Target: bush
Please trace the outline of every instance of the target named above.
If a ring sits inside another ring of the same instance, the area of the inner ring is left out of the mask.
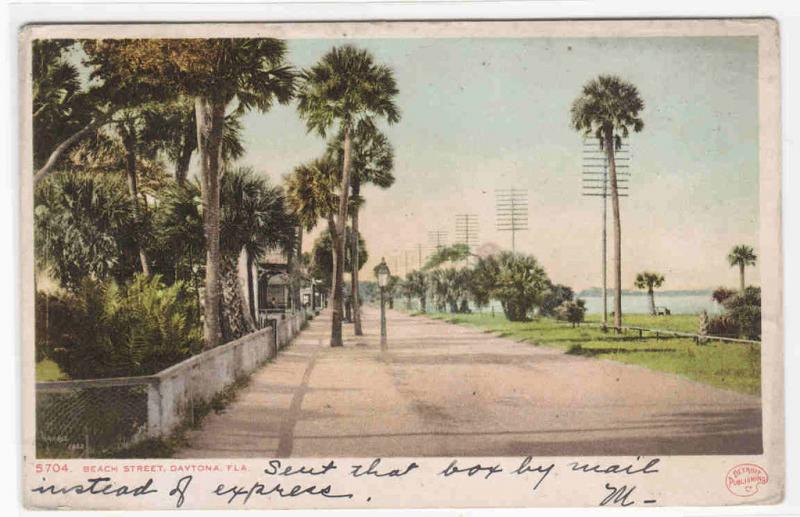
[[[136,275],[130,284],[120,287],[116,283],[85,279],[73,294],[37,296],[37,355],[49,356],[73,379],[147,375],[155,373],[188,357],[202,348],[202,335],[198,321],[199,309],[195,300],[180,281],[166,288],[158,275],[151,277]]]
[[[585,300],[577,299],[574,301],[564,301],[555,311],[556,319],[572,323],[573,327],[580,324],[584,319],[586,311]]]
[[[743,292],[726,296],[723,301],[724,314],[710,319],[708,327],[709,335],[728,337],[739,337],[754,340],[761,340],[761,303],[760,288],[754,287],[747,287]]]
[[[542,316],[551,317],[556,316],[557,309],[564,303],[572,300],[574,296],[574,292],[571,287],[559,284],[552,284],[545,293],[539,311]]]
[[[511,321],[526,321],[535,306],[540,306],[544,295],[547,289],[551,284],[543,268],[533,256],[507,252],[479,259],[472,276],[473,290],[484,293],[490,298],[498,300],[501,304],[507,319]]]

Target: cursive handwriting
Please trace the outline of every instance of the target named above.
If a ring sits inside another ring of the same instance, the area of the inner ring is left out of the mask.
[[[282,498],[297,497],[305,495],[316,496],[320,496],[326,498],[344,498],[351,499],[354,495],[350,493],[343,493],[339,494],[333,493],[331,485],[320,487],[313,485],[308,486],[296,485],[290,488],[285,487],[279,483],[269,488],[265,485],[259,482],[255,482],[249,488],[236,485],[227,488],[224,484],[219,484],[212,494],[219,496],[228,496],[228,504],[233,503],[238,497],[243,497],[242,504],[246,504],[253,495],[264,496],[276,495]]]
[[[280,460],[269,460],[267,469],[264,469],[264,473],[270,475],[286,476],[299,475],[310,475],[314,476],[327,474],[331,470],[337,469],[336,463],[332,460],[318,469],[311,467],[304,466],[296,467],[289,465],[284,466]]]
[[[115,487],[110,477],[98,477],[87,479],[87,484],[79,484],[67,487],[58,487],[54,484],[37,486],[30,491],[37,493],[57,495],[74,493],[79,495],[88,494],[92,495],[115,496],[117,497],[129,495],[135,497],[156,493],[156,489],[152,488],[153,480],[151,477],[145,484],[134,487],[123,485]]]
[[[385,477],[403,477],[420,466],[414,462],[410,463],[403,469],[392,469],[381,472],[378,468],[381,462],[381,458],[375,458],[370,464],[368,468],[364,471],[362,465],[352,465],[351,475],[356,478],[364,476]]]
[[[586,473],[609,474],[625,474],[629,475],[638,474],[651,474],[660,472],[655,467],[660,462],[660,458],[654,458],[642,467],[636,467],[632,464],[626,465],[621,465],[613,464],[605,466],[599,464],[595,464],[574,462],[568,463],[573,471],[578,471]],[[637,457],[637,461],[641,457]]]
[[[531,466],[532,460],[532,456],[527,456],[516,469],[512,471],[512,474],[521,475],[529,473],[538,473],[542,474],[536,484],[534,485],[533,490],[536,490],[544,480],[551,472],[555,465],[553,462],[546,466],[540,465]]]
[[[177,496],[176,507],[179,508],[182,506],[185,500],[185,496],[188,488],[193,478],[193,475],[188,475],[181,478],[176,485],[177,486],[168,492],[170,496]]]
[[[458,467],[458,460],[452,460],[450,464],[438,474],[447,477],[457,474],[466,473],[468,477],[471,477],[478,474],[485,474],[485,479],[487,479],[491,476],[504,471],[499,464],[492,466],[484,466],[480,464],[476,464],[469,467]]]

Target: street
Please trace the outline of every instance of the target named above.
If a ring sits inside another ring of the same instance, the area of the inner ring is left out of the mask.
[[[179,458],[247,457],[534,456],[704,454],[757,454],[761,452],[761,412],[759,398],[718,389],[673,375],[604,360],[579,357],[502,338],[474,329],[392,311],[388,311],[388,351],[379,350],[379,309],[365,306],[363,311],[364,337],[354,337],[351,325],[345,324],[345,347],[329,348],[330,310],[322,312],[277,359],[254,373],[250,383],[224,412],[209,415],[199,430],[188,432],[190,447],[177,452]]]

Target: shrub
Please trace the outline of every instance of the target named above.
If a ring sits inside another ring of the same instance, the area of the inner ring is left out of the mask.
[[[556,319],[563,321],[571,322],[573,327],[580,324],[584,319],[586,311],[585,300],[577,299],[576,300],[563,302],[555,311]]]
[[[707,334],[712,336],[731,337],[739,337],[739,326],[736,321],[727,315],[718,315],[709,319],[707,329]]]
[[[527,319],[533,308],[540,305],[550,282],[543,268],[533,256],[507,252],[503,252],[499,254],[480,258],[473,272],[472,281],[477,291],[488,293],[488,298],[494,298],[500,302],[507,319],[511,321],[523,321]]]
[[[571,287],[559,284],[552,284],[545,293],[539,311],[541,315],[551,317],[556,316],[557,309],[565,302],[571,301],[575,295]]]
[[[727,315],[737,324],[739,335],[747,339],[759,340],[761,336],[761,297],[760,288],[751,286],[747,288],[742,292],[725,300],[723,304]]]
[[[180,281],[168,287],[164,286],[159,276],[136,275],[130,283],[121,287],[112,281],[102,282],[86,278],[73,294],[41,296],[36,299],[45,305],[37,308],[37,314],[45,319],[37,328],[37,348],[49,356],[73,379],[147,375],[155,373],[188,357],[202,348],[202,336],[198,321],[199,307]]]

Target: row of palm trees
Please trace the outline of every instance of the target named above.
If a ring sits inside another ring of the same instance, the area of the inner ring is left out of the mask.
[[[309,130],[330,139],[325,156],[297,167],[286,181],[288,217],[282,222],[309,230],[321,220],[326,220],[334,243],[331,346],[341,346],[344,247],[347,222],[357,235],[363,185],[370,183],[386,188],[392,184],[393,151],[379,124],[399,122],[400,114],[394,100],[398,92],[392,69],[375,62],[367,51],[348,45],[334,48],[308,69],[298,70],[286,61],[286,42],[272,38],[212,39],[157,39],[38,41],[34,44],[34,181],[37,186],[52,175],[66,170],[81,146],[92,147],[97,155],[97,141],[118,142],[125,154],[125,175],[135,222],[147,219],[148,197],[155,199],[154,191],[141,190],[152,174],[145,165],[165,156],[174,163],[175,184],[191,191],[187,175],[193,153],[199,156],[198,194],[204,256],[203,307],[203,334],[206,349],[218,345],[223,337],[222,313],[243,305],[242,319],[250,320],[253,310],[240,301],[223,300],[223,288],[234,275],[231,249],[246,250],[249,264],[265,251],[258,238],[233,239],[222,231],[226,196],[249,211],[258,200],[246,197],[247,175],[238,184],[224,181],[233,161],[245,154],[240,136],[242,115],[253,110],[267,112],[275,105],[297,101],[297,111]],[[133,233],[140,271],[150,275],[153,259],[149,256],[147,231]],[[64,57],[75,45],[82,49],[92,82],[81,86],[76,66]],[[303,251],[299,240],[287,249],[298,259]],[[352,287],[354,299],[358,296],[358,271],[354,268]],[[352,239],[352,256],[359,257],[359,239]],[[262,228],[256,231],[276,233],[276,228]],[[275,191],[259,201],[276,198]],[[358,311],[356,333],[361,333]],[[226,182],[233,191],[225,194]]]

